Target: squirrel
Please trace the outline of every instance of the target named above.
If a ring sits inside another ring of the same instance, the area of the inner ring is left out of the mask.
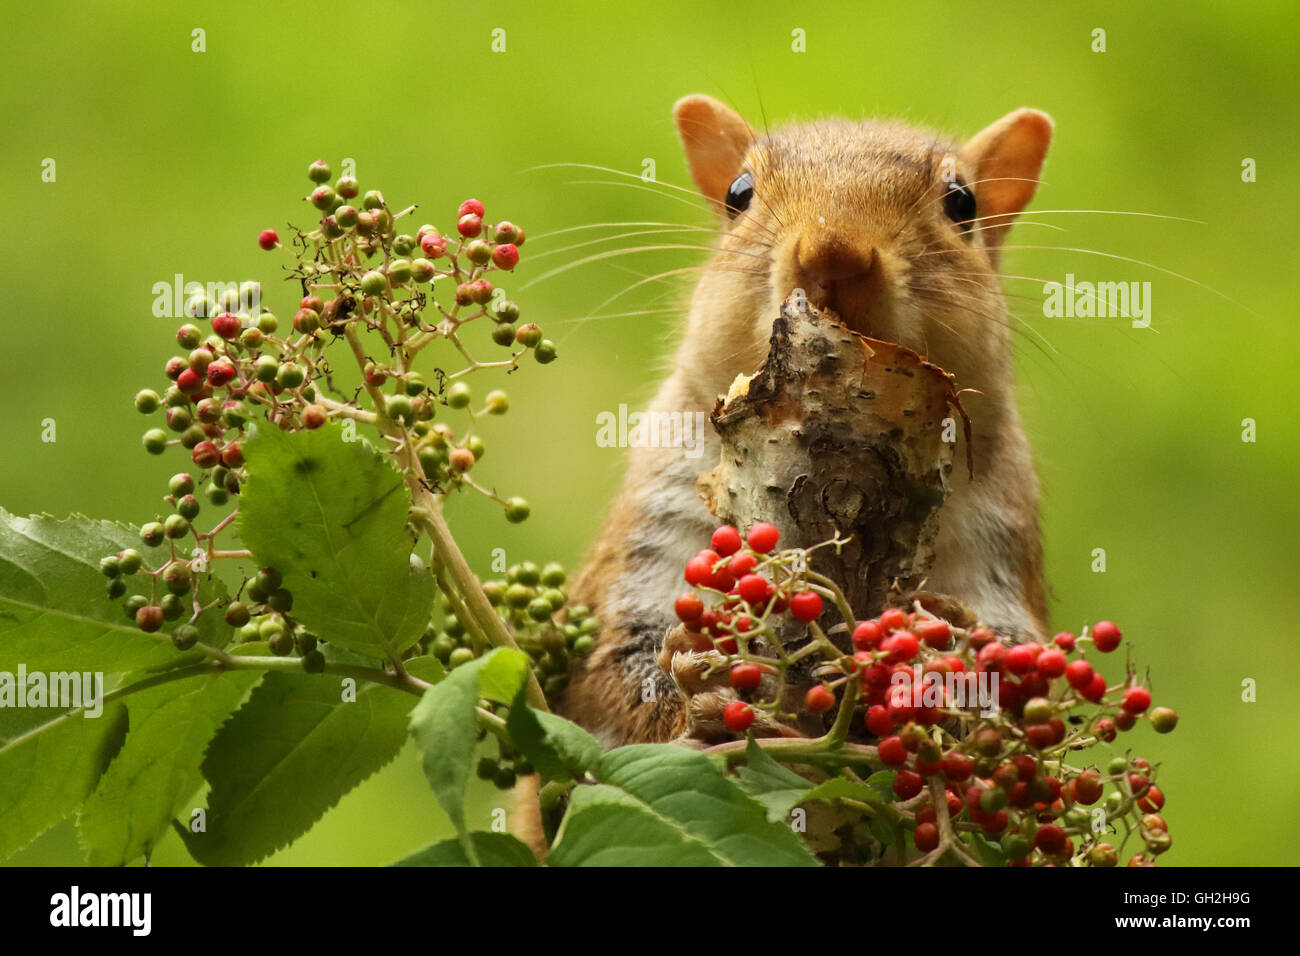
[[[751,374],[766,357],[773,316],[795,287],[856,332],[906,346],[956,376],[971,423],[972,480],[955,483],[940,510],[936,557],[926,588],[959,599],[984,623],[1018,640],[1042,640],[1047,627],[1036,473],[1014,399],[1011,322],[1000,286],[999,250],[1008,229],[1034,195],[1054,124],[1044,112],[1023,108],[1005,115],[963,145],[899,123],[822,120],[758,135],[734,110],[708,95],[690,95],[675,103],[674,118],[694,183],[719,216],[721,239],[694,292],[672,371],[649,409],[669,414],[708,413],[738,374]],[[678,623],[671,608],[684,586],[681,569],[717,526],[695,490],[701,462],[716,462],[721,448],[712,432],[701,436],[703,459],[671,447],[634,447],[621,490],[571,589],[573,601],[587,605],[603,625],[590,656],[577,662],[557,711],[583,726],[606,747],[678,739],[686,732],[685,696],[661,664],[665,636]]]

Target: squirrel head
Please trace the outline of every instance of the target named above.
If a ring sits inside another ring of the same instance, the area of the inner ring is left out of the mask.
[[[751,370],[766,351],[772,321],[787,294],[801,287],[815,306],[832,311],[853,331],[908,346],[957,376],[958,385],[1003,392],[1011,377],[1011,329],[998,275],[999,251],[1010,225],[1034,195],[1052,131],[1052,119],[1038,110],[1020,109],[1006,115],[962,145],[930,132],[895,123],[828,120],[792,125],[759,136],[736,112],[710,96],[692,95],[676,102],[674,116],[695,185],[714,208],[724,231],[717,252],[696,289],[687,346],[721,361],[720,377]]]

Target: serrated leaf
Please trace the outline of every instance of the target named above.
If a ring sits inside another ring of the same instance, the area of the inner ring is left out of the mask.
[[[202,772],[211,785],[205,832],[179,831],[194,858],[205,865],[241,865],[255,862],[296,840],[345,794],[396,757],[406,739],[408,715],[417,699],[385,685],[361,682],[356,688],[355,700],[344,700],[344,683],[337,675],[276,672],[268,673],[241,708],[218,731],[203,760]],[[419,658],[405,662],[410,673],[425,680],[439,680],[442,670],[435,658]]]
[[[411,502],[401,475],[365,441],[344,441],[340,426],[328,425],[315,430],[290,433],[269,427],[256,429],[243,448],[250,477],[241,495],[239,534],[261,564],[277,567],[293,597],[293,616],[328,642],[362,653],[401,652],[415,643],[427,628],[436,586],[428,569],[412,569],[410,557],[414,541],[405,527]]]
[[[259,671],[242,670],[200,675],[163,684],[131,694],[124,701],[130,720],[126,741],[86,803],[78,819],[79,838],[91,866],[119,866],[149,852],[204,781],[199,769],[205,750],[218,726],[227,718],[262,675]]]
[[[547,861],[553,866],[818,866],[818,862],[800,838],[786,825],[768,821],[763,806],[740,789],[707,756],[668,743],[626,746],[606,753],[592,770],[599,784],[576,786],[571,795],[569,809]]]
[[[893,782],[896,776],[896,771],[888,770],[882,770],[874,773],[866,779],[865,784],[876,792],[880,799],[876,802],[888,803],[893,802],[896,798],[893,792]]]
[[[812,788],[803,794],[800,803],[816,800],[830,801],[842,798],[846,798],[874,805],[884,805],[886,801],[877,788],[843,777],[834,777]]]
[[[507,729],[512,741],[545,780],[566,781],[572,779],[581,779],[587,769],[595,764],[601,755],[602,749],[599,741],[582,728],[560,716],[531,708],[524,701],[524,691],[522,687],[508,715]]]
[[[120,703],[107,704],[98,717],[84,717],[80,712],[30,711],[17,713],[39,714],[39,722],[25,721],[22,730],[0,741],[0,861],[8,857],[72,814],[93,790],[126,738],[128,722],[126,708]],[[5,726],[17,730],[18,720],[8,720]]]
[[[472,772],[478,732],[475,710],[478,700],[483,697],[507,703],[518,697],[526,681],[529,667],[527,655],[515,649],[497,648],[482,657],[458,666],[443,680],[427,691],[410,715],[410,731],[421,751],[424,771],[437,800],[452,821],[464,842],[467,835],[464,813],[465,792]],[[472,860],[472,847],[465,851]]]
[[[537,859],[527,845],[509,834],[475,831],[467,835],[473,845],[480,866],[489,867],[538,867]],[[400,867],[466,867],[472,865],[459,838],[451,838],[432,845],[393,864]]]
[[[141,546],[138,534],[128,526],[76,516],[58,520],[44,514],[22,518],[0,508],[0,671],[15,673],[20,663],[29,671],[69,671],[119,673],[168,663],[178,654],[164,635],[148,635],[124,615],[121,601],[111,601],[105,594],[106,580],[98,570],[100,558],[125,548]],[[149,577],[138,575],[127,577],[129,593],[144,593]]]

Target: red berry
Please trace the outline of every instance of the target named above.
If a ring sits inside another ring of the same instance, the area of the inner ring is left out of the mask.
[[[1042,723],[1040,724],[1031,724],[1025,728],[1025,736],[1028,743],[1036,749],[1044,749],[1052,745],[1055,741],[1055,734],[1050,724]]]
[[[779,530],[774,526],[765,522],[758,522],[749,529],[747,539],[750,549],[760,554],[767,554],[774,549],[779,539]]]
[[[427,233],[421,238],[420,243],[421,248],[427,258],[434,259],[442,257],[445,253],[446,247],[446,239],[442,236],[436,233]]]
[[[929,852],[937,848],[939,843],[939,832],[936,824],[931,822],[919,823],[914,833],[914,842],[918,850],[925,852]]]
[[[735,554],[742,547],[742,539],[736,528],[730,525],[724,525],[714,531],[711,538],[711,548],[719,555],[725,557]]]
[[[757,565],[757,558],[749,552],[741,552],[733,556],[727,566],[727,570],[738,580],[752,572]]]
[[[695,587],[703,586],[710,583],[713,577],[713,566],[719,558],[714,552],[705,550],[700,552],[688,561],[685,567],[685,581]]]
[[[485,208],[482,202],[477,199],[467,199],[461,203],[458,209],[457,217],[462,217],[470,214],[482,217],[485,212]]]
[[[1064,652],[1058,649],[1048,649],[1039,654],[1036,661],[1036,667],[1038,674],[1048,679],[1053,679],[1061,676],[1065,673],[1067,666],[1067,660]]]
[[[879,625],[873,621],[863,621],[857,625],[852,634],[852,643],[856,649],[868,651],[877,649],[884,635]]]
[[[1094,674],[1092,666],[1086,661],[1079,660],[1071,663],[1066,668],[1065,675],[1069,684],[1077,690],[1082,691],[1089,687],[1093,680]]]
[[[1085,699],[1095,703],[1101,700],[1104,696],[1106,692],[1107,686],[1105,679],[1101,674],[1094,674],[1089,685],[1080,692]]]
[[[1041,646],[1032,642],[1013,646],[1008,650],[1005,659],[1005,665],[1008,671],[1017,675],[1024,675],[1035,669],[1037,658],[1041,651]]]
[[[214,387],[223,387],[235,378],[237,369],[228,361],[223,359],[209,365],[207,369],[207,380]]]
[[[1007,651],[1006,647],[999,643],[987,643],[981,647],[977,654],[977,663],[984,671],[991,671],[1000,670],[1005,659]]]
[[[742,663],[734,666],[730,672],[730,682],[733,688],[740,690],[751,690],[757,688],[761,682],[763,672],[761,668],[751,663]]]
[[[970,646],[980,649],[996,640],[996,636],[992,630],[986,627],[978,627],[971,631],[969,635]]]
[[[906,627],[908,622],[907,614],[900,609],[894,608],[884,610],[879,618],[881,627],[887,632],[901,629]]]
[[[748,704],[741,701],[733,701],[726,706],[723,713],[723,720],[726,727],[734,733],[743,733],[753,724],[755,717],[755,710]]]
[[[924,780],[919,773],[909,770],[902,770],[897,773],[893,781],[892,787],[895,794],[902,800],[908,800],[918,795],[924,787]]]
[[[737,591],[741,599],[752,605],[759,605],[765,602],[769,595],[769,585],[766,579],[759,575],[749,574],[741,578],[737,585]]]
[[[674,605],[675,614],[680,620],[687,623],[697,621],[704,612],[704,603],[694,592],[687,592],[678,596]]]
[[[220,453],[213,442],[204,440],[196,444],[192,450],[192,461],[201,468],[209,468],[214,467],[220,463],[221,459]]]
[[[460,217],[457,223],[457,230],[464,238],[472,238],[476,237],[481,233],[482,227],[482,221],[480,216],[470,213]]]
[[[974,759],[968,755],[957,753],[950,753],[943,758],[941,763],[942,771],[949,780],[962,781],[970,779],[974,772]]]
[[[1100,799],[1104,790],[1104,784],[1100,775],[1095,770],[1084,770],[1073,782],[1074,797],[1077,802],[1086,805],[1092,805]]]
[[[258,241],[259,246],[264,250],[273,250],[279,243],[279,238],[277,232],[272,229],[266,229],[260,233]]]
[[[905,764],[908,758],[908,753],[899,736],[891,735],[880,741],[877,746],[878,757],[883,763],[889,766],[901,766]]]
[[[913,660],[919,652],[920,642],[916,635],[907,631],[899,631],[885,639],[881,645],[881,649],[888,652],[889,656],[886,660],[890,663],[899,663]]]
[[[492,261],[497,267],[508,271],[513,270],[518,263],[520,258],[518,250],[514,244],[508,243],[496,246],[492,252]]]
[[[1051,823],[1040,826],[1035,835],[1034,845],[1045,854],[1051,856],[1058,855],[1065,849],[1067,840],[1065,832],[1060,826]]]
[[[805,623],[813,621],[821,614],[823,604],[821,596],[812,591],[804,591],[792,595],[790,599],[790,612],[798,620]]]
[[[1114,721],[1107,718],[1103,718],[1093,725],[1092,731],[1097,738],[1105,742],[1111,742],[1115,740],[1117,735],[1118,729]]]
[[[895,726],[894,722],[888,711],[884,706],[878,704],[870,707],[867,712],[865,719],[866,726],[869,732],[877,737],[885,737],[892,734]]]
[[[928,645],[935,648],[943,648],[951,642],[951,630],[949,625],[946,621],[938,620],[929,620],[919,623],[916,627],[916,631],[921,640]]]
[[[141,630],[151,633],[160,629],[164,620],[163,610],[160,606],[148,605],[137,609],[135,617],[136,623]]]
[[[1110,652],[1116,649],[1121,641],[1122,635],[1120,629],[1112,621],[1099,621],[1094,626],[1091,633],[1094,645],[1099,651]]]
[[[1161,810],[1165,804],[1165,798],[1161,790],[1156,785],[1152,784],[1143,796],[1136,801],[1139,808],[1148,813],[1155,813]]]
[[[211,322],[214,332],[222,338],[228,340],[236,338],[241,333],[241,323],[239,317],[229,312],[216,315]]]
[[[1066,652],[1074,651],[1075,645],[1075,636],[1069,632],[1060,632],[1054,636],[1053,643],[1062,650]]]
[[[810,688],[806,693],[804,705],[807,711],[814,714],[822,713],[830,709],[835,704],[836,700],[834,693],[824,685],[818,684]]]
[[[197,372],[190,368],[186,368],[179,373],[176,379],[178,388],[184,393],[189,394],[199,391],[203,386],[203,379]]]
[[[242,445],[238,442],[229,442],[221,452],[221,460],[224,465],[229,468],[238,468],[245,462],[242,453]]]
[[[1148,690],[1142,687],[1136,686],[1126,690],[1123,696],[1122,706],[1125,711],[1132,715],[1137,715],[1146,711],[1151,703],[1151,696]]]

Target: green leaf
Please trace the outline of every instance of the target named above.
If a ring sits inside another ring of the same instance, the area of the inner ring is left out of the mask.
[[[810,787],[810,782],[784,766],[769,755],[751,735],[746,748],[747,765],[736,769],[737,781],[740,788],[765,806],[768,820],[774,822],[785,820],[793,808],[803,801]]]
[[[398,653],[416,643],[428,625],[436,586],[428,568],[412,569],[410,557],[414,541],[406,526],[411,501],[401,475],[365,441],[345,441],[340,427],[329,425],[315,430],[290,433],[269,427],[258,428],[243,446],[250,477],[241,496],[239,534],[261,564],[277,567],[293,597],[293,616],[329,642],[362,653]]]
[[[981,834],[969,832],[964,837],[966,842],[975,852],[977,858],[981,864],[987,867],[1003,867],[1006,863],[1006,855],[999,844],[990,841]]]
[[[490,867],[536,867],[538,863],[531,850],[523,842],[508,834],[476,831],[469,834],[480,865]],[[403,867],[465,867],[473,865],[467,856],[460,839],[452,838],[432,845],[391,865]]]
[[[172,821],[203,783],[200,767],[204,752],[218,726],[237,707],[247,692],[262,676],[261,672],[244,670],[200,675],[167,683],[131,694],[123,701],[130,718],[126,743],[106,771],[78,818],[79,837],[91,866],[119,866],[149,853]]]
[[[527,679],[529,664],[527,655],[515,649],[497,648],[486,655],[457,667],[443,680],[427,691],[410,715],[410,730],[421,752],[424,771],[437,800],[452,821],[464,842],[467,833],[464,814],[464,797],[473,768],[478,729],[475,713],[478,700],[484,697],[508,703],[519,695]],[[472,847],[465,852],[473,859]]]
[[[205,832],[194,833],[183,827],[179,831],[195,860],[208,865],[242,865],[258,861],[303,835],[344,795],[397,756],[406,738],[408,715],[417,700],[409,694],[378,683],[345,684],[336,674],[314,675],[277,671],[268,673],[241,708],[217,731],[201,767],[211,786]],[[405,662],[410,673],[427,680],[440,680],[442,668],[435,658],[419,658]],[[345,699],[345,688],[355,689],[355,699]]]
[[[6,859],[54,825],[71,815],[93,790],[126,738],[128,722],[127,709],[120,703],[110,703],[98,717],[86,717],[79,711],[0,711],[4,716],[4,739],[0,740],[0,860]]]
[[[830,801],[841,798],[847,798],[874,805],[883,805],[887,802],[882,796],[877,788],[845,777],[834,777],[807,791],[799,802],[801,803],[814,800]]]
[[[21,663],[30,672],[41,671],[118,673],[169,663],[178,655],[164,634],[146,635],[124,614],[121,601],[111,601],[105,594],[106,580],[98,569],[100,558],[128,547],[142,547],[137,533],[128,526],[76,516],[60,520],[44,515],[18,517],[0,508],[0,671],[14,673]],[[148,575],[128,576],[128,593],[144,593]]]
[[[881,770],[869,776],[865,782],[867,786],[871,788],[878,794],[879,798],[876,802],[883,803],[892,803],[896,798],[893,789],[893,782],[896,776],[896,771],[888,770]]]
[[[592,770],[599,784],[576,786],[572,792],[569,809],[547,862],[556,866],[769,866],[818,866],[818,861],[790,827],[767,820],[763,806],[740,789],[708,756],[670,744],[626,746],[606,753]]]
[[[588,768],[594,765],[601,756],[602,749],[599,741],[581,727],[557,715],[531,708],[524,703],[525,689],[521,688],[507,718],[507,730],[513,742],[544,779],[562,781],[582,778]]]

